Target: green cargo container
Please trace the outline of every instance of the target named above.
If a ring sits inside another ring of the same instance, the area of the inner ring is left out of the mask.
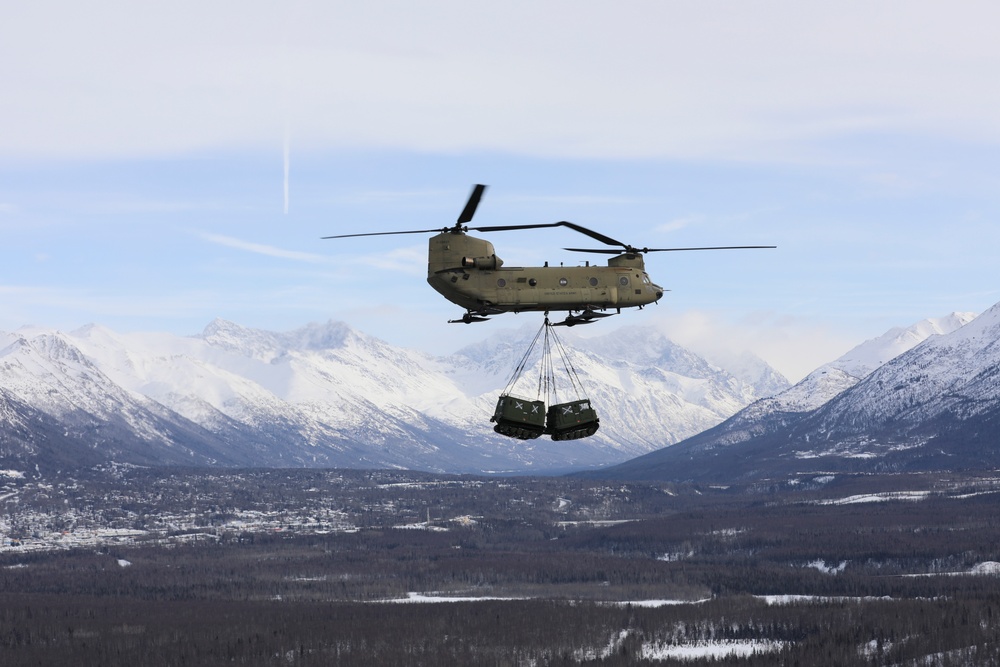
[[[545,432],[551,434],[553,440],[574,440],[592,435],[599,429],[599,420],[588,399],[584,399],[567,403],[553,405],[548,408]]]
[[[501,395],[498,401],[494,415],[490,420],[496,423],[494,430],[502,435],[524,440],[537,438],[545,432],[545,406],[543,401],[534,401],[508,395]]]

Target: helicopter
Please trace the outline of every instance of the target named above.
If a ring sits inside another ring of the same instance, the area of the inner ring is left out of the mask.
[[[429,241],[427,282],[446,299],[466,310],[462,317],[448,323],[469,323],[487,321],[494,315],[532,311],[567,313],[566,319],[553,325],[572,326],[591,323],[633,307],[642,308],[661,299],[665,290],[651,280],[645,269],[643,255],[649,252],[775,248],[777,246],[740,246],[665,248],[638,248],[569,221],[529,224],[469,227],[487,186],[476,184],[454,226],[437,229],[358,233],[321,237],[327,239],[437,232]],[[615,255],[607,261],[607,266],[592,265],[588,260],[584,266],[532,267],[506,267],[491,242],[468,235],[467,231],[486,232],[547,228],[566,227],[614,248],[563,248],[567,251]]]

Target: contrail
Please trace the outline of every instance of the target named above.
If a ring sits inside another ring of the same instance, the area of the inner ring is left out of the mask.
[[[286,123],[284,141],[284,178],[283,182],[284,204],[284,214],[287,215],[289,208],[289,182],[290,160],[290,129]]]

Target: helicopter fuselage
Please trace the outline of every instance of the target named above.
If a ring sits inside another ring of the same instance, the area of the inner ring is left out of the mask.
[[[589,261],[582,266],[504,267],[491,242],[461,232],[447,231],[434,236],[429,240],[428,283],[447,299],[472,313],[489,314],[504,312],[547,311],[592,311],[643,306],[658,301],[663,295],[663,289],[652,282],[646,272],[641,254],[625,252],[611,258],[606,266],[591,265]]]
[[[665,248],[636,247],[596,231],[566,220],[546,223],[469,226],[486,188],[484,184],[476,184],[454,226],[444,228],[344,234],[322,237],[328,239],[422,233],[436,233],[429,241],[427,282],[449,301],[467,309],[461,319],[448,321],[467,323],[484,321],[494,314],[529,311],[567,311],[566,320],[555,324],[569,326],[590,323],[612,314],[601,311],[635,307],[641,308],[662,298],[664,289],[651,281],[645,270],[643,255],[650,252],[771,248],[776,246],[728,246]],[[488,232],[550,228],[568,228],[605,245],[620,249],[564,248],[569,251],[615,255],[603,267],[587,262],[582,266],[505,267],[489,241],[467,235],[467,231]]]

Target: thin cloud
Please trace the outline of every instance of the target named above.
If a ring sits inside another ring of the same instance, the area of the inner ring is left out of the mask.
[[[572,205],[576,206],[599,205],[622,205],[633,204],[640,200],[629,197],[593,195],[535,195],[505,196],[500,195],[500,199],[512,202],[539,202]]]
[[[676,218],[665,223],[659,225],[655,227],[655,232],[665,233],[674,232],[689,226],[698,222],[699,218],[692,216]]]
[[[314,263],[326,262],[328,258],[316,254],[289,250],[263,244],[255,243],[223,235],[202,233],[201,238],[212,243],[257,254],[296,261]]]
[[[806,319],[770,312],[755,312],[735,318],[723,313],[693,309],[654,318],[657,325],[675,342],[709,358],[751,350],[794,383],[818,367],[839,357],[865,337],[842,323],[832,322],[828,319]],[[867,336],[879,335],[874,331]]]
[[[391,249],[384,252],[359,254],[353,254],[347,257],[341,255],[338,260],[338,265],[353,272],[366,269],[377,269],[381,271],[396,272],[420,278],[426,274],[427,266],[427,249],[422,246],[409,246],[400,248]]]

